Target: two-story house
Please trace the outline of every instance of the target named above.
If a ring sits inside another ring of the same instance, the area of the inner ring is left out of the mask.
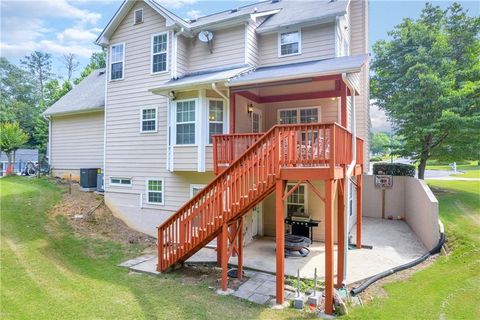
[[[81,160],[98,159],[87,165],[103,168],[105,183],[105,202],[115,214],[133,228],[158,237],[159,257],[158,270],[163,271],[186,258],[217,237],[218,259],[224,270],[223,289],[227,286],[226,266],[230,256],[237,253],[241,270],[242,246],[257,236],[273,236],[277,244],[277,302],[283,302],[283,262],[285,221],[315,222],[318,226],[310,236],[325,243],[327,255],[326,265],[327,301],[332,301],[333,283],[333,243],[338,242],[338,284],[342,283],[344,257],[349,231],[357,225],[357,245],[361,244],[361,199],[361,175],[366,164],[363,155],[368,153],[369,106],[367,38],[368,4],[363,1],[318,0],[314,1],[268,0],[187,21],[180,18],[153,0],[123,2],[96,42],[108,52],[106,71],[96,72],[45,113],[51,120],[49,151],[52,168],[59,174],[79,169]],[[83,94],[102,81],[97,87],[104,96],[99,103],[93,94]]]

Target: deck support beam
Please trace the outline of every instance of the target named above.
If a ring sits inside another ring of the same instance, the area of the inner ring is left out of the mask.
[[[326,196],[325,209],[325,314],[333,314],[333,305],[334,283],[334,218],[334,191],[337,185],[336,180],[326,180],[325,185]]]
[[[338,182],[338,186],[337,190],[338,194],[337,205],[337,285],[336,283],[337,288],[341,288],[343,285],[344,277],[344,264],[345,242],[345,197],[344,193],[345,189],[345,179],[340,179]]]
[[[240,217],[238,223],[238,229],[237,244],[238,260],[237,258],[238,263],[237,270],[237,276],[238,280],[242,281],[243,279],[243,217]]]
[[[342,81],[341,80],[340,87],[340,99],[341,111],[340,113],[341,117],[340,121],[341,125],[345,128],[347,128],[347,88],[346,84]]]
[[[361,249],[362,245],[362,191],[362,176],[361,174],[357,176],[357,182],[356,195],[357,199],[356,218],[356,245],[357,249]]]
[[[284,206],[283,197],[285,190],[286,185],[286,181],[277,179],[275,188],[276,192],[275,204],[276,208],[276,303],[280,305],[284,303],[284,274],[285,268],[284,264],[285,244],[285,238],[284,211]]]
[[[227,250],[228,232],[228,228],[226,223],[225,222],[222,226],[221,237],[220,235],[221,240],[220,244],[221,250],[221,264],[222,272],[221,283],[221,287],[222,291],[226,292],[227,290],[227,284],[228,280],[227,276],[228,270],[228,254]],[[218,247],[218,242],[217,245]]]
[[[232,134],[236,132],[235,124],[236,120],[236,94],[231,92],[230,94],[229,105],[229,122],[230,134]]]

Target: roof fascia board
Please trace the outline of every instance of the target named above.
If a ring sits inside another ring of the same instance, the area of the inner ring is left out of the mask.
[[[85,110],[73,111],[58,112],[57,114],[56,112],[50,113],[44,113],[42,114],[49,118],[53,117],[68,116],[75,115],[79,115],[91,113],[96,113],[101,111],[104,112],[104,108],[103,106],[101,107],[97,107]]]

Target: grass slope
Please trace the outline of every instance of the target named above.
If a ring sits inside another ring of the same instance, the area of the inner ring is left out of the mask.
[[[115,266],[126,257],[133,257],[141,251],[139,247],[121,245],[117,243],[75,237],[71,228],[63,216],[55,219],[49,217],[48,210],[61,199],[62,190],[45,179],[30,179],[18,177],[0,178],[1,228],[1,308],[0,319],[223,319],[227,318],[248,319],[260,318],[295,319],[305,315],[292,310],[276,311],[233,298],[216,296],[206,285],[183,285],[176,274],[168,274],[157,277],[140,274],[129,274],[127,270]]]
[[[448,245],[452,252],[447,256],[441,256],[432,266],[415,274],[407,281],[388,284],[385,288],[388,294],[388,298],[374,300],[370,305],[355,309],[347,318],[352,319],[480,319],[480,181],[443,181],[437,180],[428,182],[435,193],[440,203],[440,215],[446,229]]]

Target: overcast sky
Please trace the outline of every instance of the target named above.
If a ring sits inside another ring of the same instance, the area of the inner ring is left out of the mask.
[[[100,50],[93,43],[97,37],[121,4],[121,0],[37,0],[33,1],[19,0],[0,0],[1,19],[0,55],[15,63],[19,63],[20,58],[35,50],[50,52],[54,58],[54,72],[60,75],[65,75],[65,71],[60,62],[62,54],[74,53],[80,62],[78,73],[86,64],[92,52]],[[370,10],[369,43],[370,47],[374,42],[388,37],[387,32],[400,22],[406,17],[417,18],[426,1],[398,1],[384,0],[382,1],[370,1]],[[253,3],[256,1],[217,0],[213,1],[189,0],[156,0],[183,18],[192,18]],[[480,15],[479,1],[459,1],[465,8],[469,9],[471,15]],[[372,108],[372,121],[377,129],[379,124],[384,124],[383,116]],[[430,1],[446,9],[453,1]]]

